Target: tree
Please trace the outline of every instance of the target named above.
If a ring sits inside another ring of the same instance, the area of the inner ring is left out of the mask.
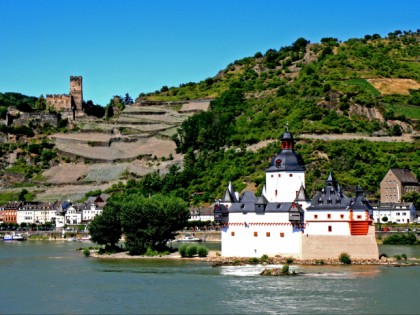
[[[131,255],[136,255],[143,254],[149,248],[160,251],[164,250],[168,241],[174,239],[177,231],[181,229],[186,225],[189,218],[189,211],[187,203],[180,199],[175,197],[169,197],[161,195],[157,195],[147,198],[139,194],[126,194],[115,197],[113,203],[106,205],[114,209],[114,213],[120,211],[121,224],[126,240],[126,247]]]
[[[104,245],[108,248],[112,249],[115,248],[121,237],[122,233],[121,223],[118,212],[121,210],[113,204],[111,199],[107,205],[106,205],[102,214],[95,217],[89,225],[88,227],[91,237],[92,241],[100,245]]]
[[[402,200],[403,200],[407,202],[413,202],[416,209],[419,210],[420,210],[420,193],[415,191],[412,191],[407,193],[402,196]]]
[[[43,96],[42,94],[37,100],[35,104],[35,109],[39,111],[43,111],[45,110],[47,106],[46,105],[46,100]]]
[[[124,105],[130,105],[134,103],[132,98],[130,97],[128,93],[126,93],[124,99],[123,97],[123,101]]]

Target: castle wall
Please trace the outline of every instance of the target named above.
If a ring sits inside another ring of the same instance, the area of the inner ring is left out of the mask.
[[[57,110],[69,110],[71,107],[71,99],[70,95],[64,94],[48,94],[50,95],[46,95],[46,102],[47,106],[51,106],[52,105]]]
[[[350,255],[350,258],[367,259],[379,259],[379,252],[375,237],[374,226],[370,226],[369,229],[368,235],[363,236],[327,235],[304,235],[302,238],[302,259],[317,259],[338,258],[340,254],[344,252]]]

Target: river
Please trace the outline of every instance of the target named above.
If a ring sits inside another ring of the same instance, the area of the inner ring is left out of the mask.
[[[85,257],[74,249],[88,244],[60,241],[27,241],[23,242],[0,242],[0,274],[1,278],[0,301],[0,314],[245,314],[298,314],[411,314],[420,312],[418,293],[420,274],[420,267],[356,266],[291,266],[291,269],[306,273],[296,277],[263,277],[258,275],[264,266],[248,266],[214,267],[205,262],[155,259],[133,260],[105,260]],[[380,252],[390,256],[404,253],[411,257],[420,257],[420,246],[380,246]]]

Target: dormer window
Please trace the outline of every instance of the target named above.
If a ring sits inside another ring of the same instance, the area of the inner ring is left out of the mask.
[[[280,167],[282,161],[280,160],[282,159],[276,159],[275,163],[276,165],[276,167]]]

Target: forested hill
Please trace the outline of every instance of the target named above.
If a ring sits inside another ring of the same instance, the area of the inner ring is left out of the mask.
[[[194,195],[197,201],[210,201],[219,196],[230,180],[241,190],[245,187],[261,191],[264,179],[264,171],[271,155],[279,149],[277,142],[255,154],[244,150],[249,145],[267,139],[279,139],[287,122],[290,129],[298,140],[301,133],[361,133],[373,135],[399,135],[418,131],[420,115],[420,32],[406,32],[396,31],[383,38],[376,34],[342,42],[335,38],[324,37],[320,43],[309,43],[305,38],[299,38],[290,46],[274,49],[235,61],[212,78],[208,78],[198,83],[189,83],[174,87],[163,86],[159,92],[139,95],[139,101],[171,101],[204,98],[214,98],[209,111],[195,116],[184,122],[173,139],[177,143],[178,151],[186,154],[183,189],[187,196]],[[308,167],[307,184],[309,192],[313,193],[324,182],[328,170],[332,170],[343,185],[349,189],[359,183],[374,197],[378,197],[379,184],[389,167],[403,167],[412,169],[419,176],[420,157],[418,143],[374,143],[360,140],[327,142],[318,140],[299,140],[297,148],[303,155]],[[224,150],[227,148],[241,148],[234,150]]]

